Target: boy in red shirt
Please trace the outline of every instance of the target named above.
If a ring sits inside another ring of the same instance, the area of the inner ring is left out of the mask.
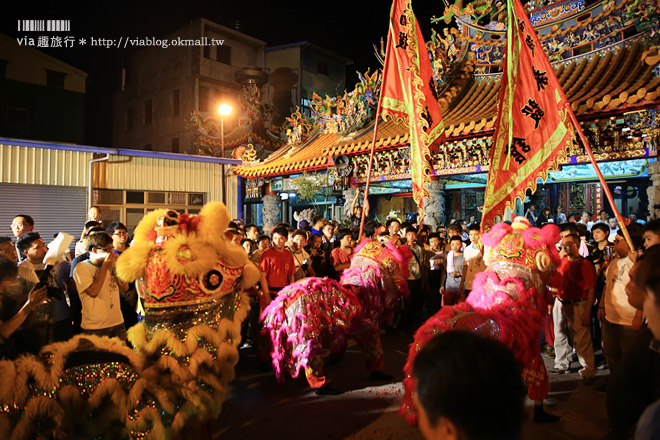
[[[272,247],[263,252],[261,256],[259,268],[261,272],[261,287],[263,292],[265,307],[280,290],[286,286],[294,282],[295,264],[293,254],[284,247],[288,238],[288,230],[284,227],[278,227],[273,231],[272,238]]]

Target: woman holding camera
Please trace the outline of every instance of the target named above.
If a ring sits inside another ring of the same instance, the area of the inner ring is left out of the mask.
[[[305,231],[301,229],[295,231],[290,245],[287,249],[293,254],[295,267],[294,280],[298,280],[307,277],[316,276],[311,264],[310,265],[311,259],[309,253],[304,248],[307,243],[307,236]]]

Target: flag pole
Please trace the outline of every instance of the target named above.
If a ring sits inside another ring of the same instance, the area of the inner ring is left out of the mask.
[[[587,140],[569,103],[566,107],[571,120],[578,134],[594,168],[606,196],[625,239],[631,251],[635,250],[633,243],[623,219],[616,206],[613,197],[597,163]],[[560,94],[564,94],[563,90],[560,89]],[[568,103],[568,101],[563,95],[564,100]]]
[[[381,78],[381,89],[379,93],[379,97],[374,128],[372,143],[369,160],[363,205],[360,223],[358,242],[359,244],[363,238],[363,232],[366,214],[366,205],[368,202],[368,195],[370,183],[376,141],[377,139],[377,133],[379,124],[383,93],[382,92],[382,86],[384,82],[385,69],[383,67],[383,74]],[[386,49],[385,61],[384,66],[386,65],[387,56],[389,51]],[[388,31],[388,42],[389,40],[389,29]]]
[[[385,76],[388,56],[391,56],[389,48],[392,30],[390,21],[388,25],[387,40],[383,65],[382,75],[380,79],[380,88],[373,135],[366,181],[364,198],[359,230],[358,243],[362,242],[364,226],[366,215],[366,207],[368,202],[368,198],[375,147],[380,119],[380,115],[382,107],[383,91],[383,86],[385,83]]]

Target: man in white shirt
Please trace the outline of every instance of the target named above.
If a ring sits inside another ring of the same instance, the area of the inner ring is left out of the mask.
[[[582,214],[580,221],[578,223],[584,224],[587,228],[588,231],[591,231],[591,229],[594,223],[591,219],[591,215],[588,211],[583,211]]]
[[[643,321],[642,311],[630,305],[626,291],[626,286],[630,280],[629,272],[634,263],[629,257],[631,251],[621,232],[618,232],[614,242],[614,247],[617,257],[609,265],[606,273],[605,286],[598,310],[598,318],[603,322],[603,352],[611,373],[614,373],[623,354],[636,337]],[[628,228],[634,245],[638,246],[641,242],[641,228]]]
[[[616,237],[617,233],[619,229],[618,223],[616,219],[617,218],[612,217],[608,219],[608,224],[610,228],[610,233],[608,239],[609,242],[613,243]]]
[[[474,224],[468,227],[469,237],[471,244],[467,246],[464,251],[464,262],[465,260],[461,282],[461,291],[462,289],[465,293],[466,298],[472,289],[472,283],[477,273],[487,270],[483,258],[480,232],[480,228],[478,224]]]
[[[102,336],[117,337],[125,341],[127,339],[126,330],[120,304],[120,288],[125,292],[128,288],[127,283],[120,280],[115,276],[114,265],[118,256],[113,250],[113,239],[108,233],[98,233],[89,237],[87,247],[90,254],[89,259],[78,264],[74,270],[74,279],[82,305],[82,317],[81,326],[84,333]]]
[[[15,216],[10,227],[14,236],[16,237],[16,243],[18,243],[18,239],[24,234],[33,231],[34,227],[34,221],[32,217],[28,215],[24,214],[20,214]],[[19,262],[23,261],[26,258],[24,254],[18,250],[18,247],[16,247]]]

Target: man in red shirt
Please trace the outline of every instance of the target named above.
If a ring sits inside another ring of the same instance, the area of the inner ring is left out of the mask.
[[[286,286],[294,282],[295,264],[293,254],[284,247],[288,238],[288,230],[284,227],[278,227],[273,231],[272,238],[272,247],[263,252],[261,256],[259,268],[261,272],[261,286],[265,300],[264,305],[265,307],[279,291]]]
[[[590,332],[590,312],[594,299],[594,291],[596,276],[593,264],[582,257],[579,253],[580,238],[574,234],[570,234],[562,238],[561,246],[566,256],[562,260],[557,272],[556,293],[557,297],[553,309],[553,313],[555,336],[555,367],[548,371],[554,374],[562,374],[567,372],[571,362],[572,350],[570,339],[572,339],[582,368],[579,372],[587,385],[593,383],[596,372],[593,347]]]

